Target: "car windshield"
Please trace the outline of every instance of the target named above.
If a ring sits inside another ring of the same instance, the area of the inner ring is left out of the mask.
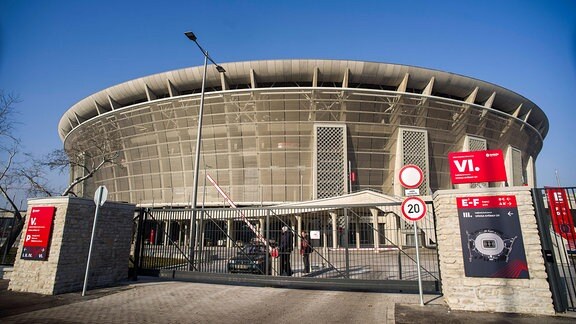
[[[243,252],[247,254],[251,254],[264,253],[265,249],[264,251],[265,247],[262,245],[248,245],[244,247]]]

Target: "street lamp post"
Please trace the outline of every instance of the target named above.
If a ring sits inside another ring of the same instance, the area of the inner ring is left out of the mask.
[[[190,224],[190,262],[189,271],[194,269],[195,256],[196,234],[197,202],[199,168],[201,144],[202,135],[203,115],[204,105],[205,85],[207,69],[207,64],[209,59],[216,67],[216,70],[221,73],[226,72],[224,68],[219,65],[209,56],[208,52],[203,49],[197,41],[197,38],[193,32],[185,32],[186,37],[195,43],[202,52],[204,57],[200,102],[198,117],[197,136],[194,167],[193,189],[191,206],[192,208],[192,216]]]

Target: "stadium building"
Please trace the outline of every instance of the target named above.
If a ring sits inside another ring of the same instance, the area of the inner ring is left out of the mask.
[[[546,115],[537,105],[519,94],[499,86],[472,78],[436,70],[396,64],[337,60],[272,60],[221,64],[227,72],[220,73],[212,66],[208,66],[206,79],[198,197],[198,202],[210,206],[222,206],[223,200],[205,179],[207,172],[239,206],[265,206],[335,197],[348,193],[370,190],[392,197],[402,196],[403,190],[398,180],[398,169],[407,164],[415,164],[424,171],[424,180],[419,189],[422,195],[431,195],[435,190],[452,188],[448,160],[448,152],[500,149],[504,153],[507,172],[507,183],[479,184],[489,186],[535,186],[535,161],[542,147],[549,125]],[[104,185],[109,189],[108,200],[133,202],[141,206],[191,206],[195,149],[203,70],[202,66],[161,73],[118,84],[87,97],[70,108],[59,121],[59,134],[68,153],[83,147],[93,156],[103,147],[120,151],[119,165],[107,165],[80,189],[80,194],[91,198],[97,186]],[[81,169],[73,170],[72,178],[81,175]]]

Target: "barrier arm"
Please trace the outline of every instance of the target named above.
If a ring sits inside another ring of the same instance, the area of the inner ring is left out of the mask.
[[[248,220],[245,215],[237,206],[210,175],[206,174],[208,181],[215,187],[218,192],[230,205],[238,213],[249,228],[253,231],[256,236],[257,240],[263,243],[268,249],[271,255],[274,256],[276,252],[277,252],[275,248],[272,248],[267,239],[262,236],[259,232]]]

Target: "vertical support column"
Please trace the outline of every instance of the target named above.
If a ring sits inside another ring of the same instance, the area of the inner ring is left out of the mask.
[[[233,237],[234,233],[233,228],[233,224],[234,224],[232,219],[227,219],[227,232],[226,247],[228,247],[229,248],[233,246],[233,244],[232,240],[236,239]]]
[[[168,236],[169,238],[170,228],[171,226],[170,221],[163,221],[165,230],[164,234],[162,238],[162,244],[163,246],[167,246],[169,243]]]
[[[399,217],[394,213],[388,213],[386,216],[386,231],[389,233],[396,233],[396,235],[391,235],[387,237],[388,242],[389,242],[394,245],[396,245],[400,247],[400,242],[398,234],[399,224]]]
[[[330,212],[332,227],[332,248],[334,248],[334,249],[338,247],[338,229],[337,218],[337,214],[333,212]]]
[[[355,244],[357,249],[360,249],[360,243],[361,235],[360,231],[361,231],[360,221],[359,217],[355,217],[355,238],[356,244]]]
[[[379,229],[378,216],[378,209],[374,208],[371,208],[370,211],[372,215],[373,233],[373,242],[376,252],[380,245],[380,234],[378,230]]]
[[[203,249],[205,245],[205,222],[203,221],[204,219],[204,210],[202,210],[201,215],[199,222],[199,233],[200,233],[199,237],[200,237],[199,241],[199,245],[201,249]]]
[[[259,218],[259,222],[260,226],[259,231],[261,236],[267,239],[269,239],[265,232],[266,230],[265,226],[267,225],[264,218]]]
[[[296,217],[295,216],[291,216],[291,224],[292,224],[290,228],[291,228],[293,235],[294,233],[293,237],[296,237],[298,233],[297,233],[295,228],[297,221]],[[295,243],[296,245],[296,240],[293,239],[293,249],[296,248]]]
[[[296,218],[297,228],[296,236],[297,240],[295,240],[296,246],[296,247],[299,251],[301,244],[301,238],[300,234],[302,231],[302,216],[300,215],[296,215],[295,218]]]

